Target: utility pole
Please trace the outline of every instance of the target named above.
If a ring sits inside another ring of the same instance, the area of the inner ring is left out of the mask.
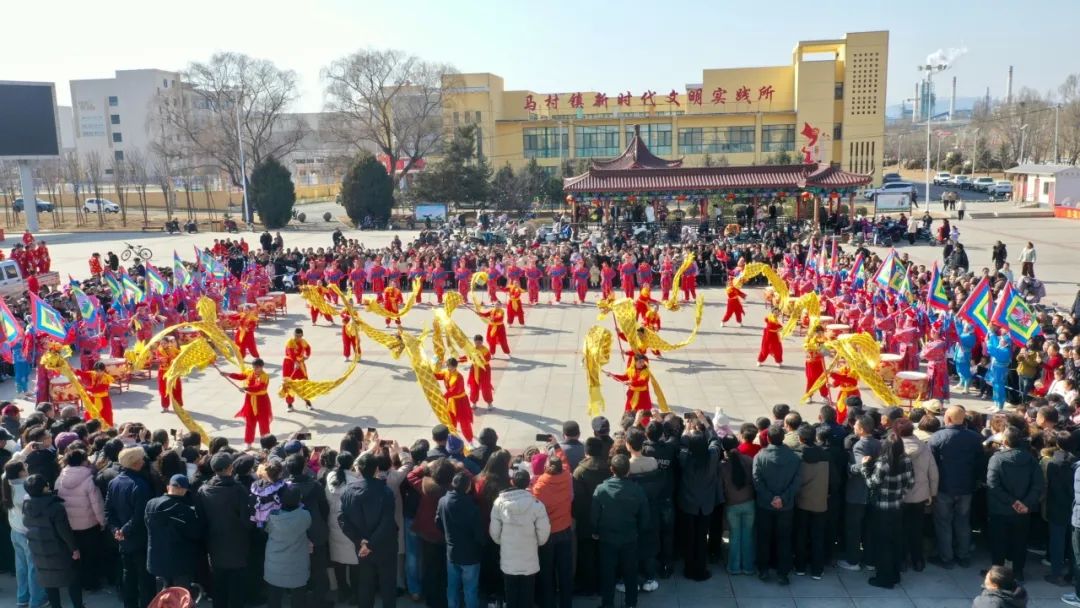
[[[234,105],[234,113],[236,120],[241,175],[242,181],[243,203],[242,210],[244,222],[250,224],[253,219],[249,212],[249,205],[247,187],[246,165],[244,155],[239,108],[242,100],[243,92],[241,91]]]
[[[975,174],[976,169],[977,153],[977,145],[978,133],[979,129],[977,128],[973,132],[972,153],[972,165],[971,174],[973,181]]]
[[[901,157],[901,145],[903,134],[899,134],[897,144],[897,172],[899,172],[902,166]]]
[[[1059,112],[1061,105],[1057,104],[1054,109],[1054,162],[1055,164],[1059,163],[1058,134],[1059,136]]]

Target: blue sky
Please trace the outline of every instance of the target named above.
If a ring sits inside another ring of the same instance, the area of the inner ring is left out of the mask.
[[[0,80],[56,81],[61,104],[69,97],[67,80],[110,76],[114,69],[151,68],[180,69],[191,60],[207,59],[215,50],[232,50],[270,59],[299,73],[304,93],[297,110],[316,111],[322,107],[321,66],[357,48],[399,48],[428,59],[449,62],[464,72],[492,72],[503,76],[507,88],[528,88],[541,92],[670,90],[700,80],[702,68],[788,64],[796,40],[841,37],[846,31],[890,30],[889,104],[911,95],[917,65],[938,48],[968,48],[951,72],[958,77],[958,96],[981,96],[989,85],[992,97],[1004,96],[1007,66],[1015,65],[1015,89],[1026,85],[1043,92],[1055,89],[1070,71],[1080,72],[1075,52],[1066,52],[1076,38],[1075,28],[1080,22],[1080,2],[1072,0],[900,1],[855,0],[751,1],[630,0],[529,2],[484,0],[383,2],[367,0],[190,0],[168,4],[138,0],[112,0],[105,4],[72,0],[16,0],[3,6],[4,34],[0,39]]]

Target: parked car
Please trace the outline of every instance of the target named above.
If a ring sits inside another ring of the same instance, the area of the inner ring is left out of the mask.
[[[933,178],[932,183],[935,185],[947,185],[951,183],[952,175],[948,172],[937,172]]]
[[[987,176],[983,176],[972,179],[972,189],[982,192],[986,192],[990,186],[994,185],[995,181],[992,177]]]
[[[17,262],[13,260],[2,260],[0,264],[0,296],[12,298],[21,297],[27,292],[26,281],[22,274]],[[59,273],[53,271],[46,273],[38,273],[37,278],[40,286],[59,287]]]
[[[971,181],[970,177],[962,175],[957,175],[952,177],[952,185],[960,189],[969,189]]]
[[[1013,191],[1011,182],[1003,180],[996,182],[987,189],[987,192],[992,199],[1010,199]]]
[[[902,181],[901,174],[893,172],[895,173],[887,173],[883,174],[882,181],[883,184],[900,181]]]
[[[53,212],[53,203],[39,199],[36,199],[37,212]],[[13,211],[18,212],[23,212],[23,200],[21,197],[14,200],[12,206]]]
[[[898,181],[883,184],[881,188],[875,189],[869,189],[865,191],[864,196],[867,200],[873,200],[875,196],[878,192],[908,192],[914,196],[916,193],[916,189],[915,185],[909,182]]]
[[[84,211],[88,213],[102,212],[107,213],[120,213],[120,207],[118,204],[107,199],[87,198],[84,202]]]

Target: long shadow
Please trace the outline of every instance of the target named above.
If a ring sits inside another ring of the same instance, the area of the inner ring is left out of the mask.
[[[671,373],[687,375],[692,375],[707,371],[722,370],[727,369],[726,366],[710,362],[703,365],[689,365],[682,367],[665,368],[661,367],[660,369]]]
[[[555,334],[566,334],[573,333],[568,330],[564,330],[535,326],[527,326],[525,329],[525,335],[534,335],[545,336]]]
[[[562,364],[554,363],[535,360],[523,359],[516,357],[509,361],[513,364],[503,369],[506,371],[529,371],[542,368],[562,367],[564,368],[569,366]]]
[[[509,418],[526,424],[540,432],[546,432],[558,436],[561,432],[563,421],[533,413],[516,410],[511,410],[496,408],[490,413],[505,416]]]

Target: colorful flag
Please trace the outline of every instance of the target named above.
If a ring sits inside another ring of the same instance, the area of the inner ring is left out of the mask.
[[[1013,288],[1011,283],[1007,283],[1005,288],[1000,295],[991,315],[991,322],[995,325],[1007,328],[1014,343],[1020,346],[1026,345],[1032,337],[1040,334],[1042,329],[1029,305]]]
[[[887,285],[895,292],[903,295],[905,285],[908,285],[908,291],[910,291],[910,285],[908,277],[909,273],[907,268],[901,264],[898,260],[894,259],[892,272]]]
[[[815,241],[811,237],[808,249],[806,254],[804,266],[804,271],[812,268],[816,270],[815,265],[816,264]]]
[[[123,289],[115,274],[110,270],[106,270],[103,274],[103,280],[115,297],[120,297],[123,293]]]
[[[873,277],[873,281],[883,288],[889,287],[895,270],[895,250],[890,250],[886,257],[880,264]]]
[[[212,254],[196,249],[200,263],[204,270],[204,274],[208,274],[214,279],[223,280],[227,274],[225,268]]]
[[[182,261],[174,249],[174,254],[173,277],[174,287],[184,287],[190,285],[192,282],[192,277],[185,267]]]
[[[833,237],[830,255],[829,270],[833,272],[837,271],[838,260],[839,262],[838,249],[838,243],[836,237]]]
[[[988,277],[984,276],[973,290],[957,313],[960,318],[971,323],[979,338],[983,339],[989,334],[990,322],[991,291]]]
[[[72,285],[70,287],[71,292],[74,296],[82,318],[87,324],[96,324],[98,320],[97,314],[98,308],[87,294],[85,294],[78,286]]]
[[[150,262],[145,263],[146,273],[146,284],[149,291],[162,295],[167,295],[170,291],[169,284],[156,268]]]
[[[895,282],[895,290],[908,304],[912,304],[916,301],[916,297],[912,288],[910,281],[910,274],[906,270],[894,272],[894,279],[891,283]]]
[[[860,252],[856,257],[850,270],[849,275],[850,280],[853,282],[861,278],[865,270],[865,261],[863,256]]]
[[[132,301],[137,302],[141,302],[145,300],[145,293],[143,289],[139,287],[136,281],[129,275],[125,272],[122,272],[121,277],[121,283],[123,287],[124,294]]]
[[[62,342],[66,340],[67,334],[63,319],[59,312],[35,295],[29,292],[30,300],[32,311],[32,323],[34,330],[53,337]]]
[[[0,324],[2,326],[4,337],[4,343],[9,343],[19,338],[23,333],[23,329],[21,325],[9,309],[4,299],[0,297]]]
[[[932,272],[927,295],[927,303],[930,307],[945,310],[949,310],[949,304],[947,295],[944,289],[944,285],[937,262],[935,261],[932,268]]]

